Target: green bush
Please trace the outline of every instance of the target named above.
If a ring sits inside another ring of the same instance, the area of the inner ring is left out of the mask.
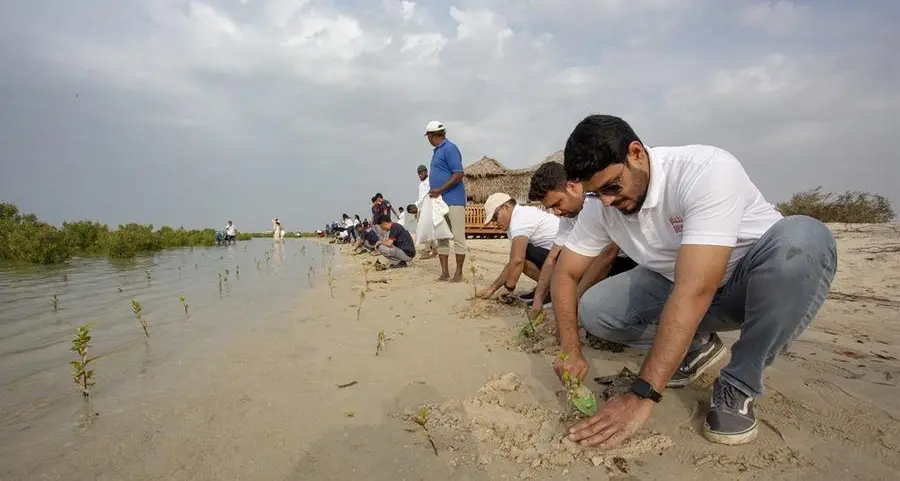
[[[828,223],[883,223],[892,221],[894,217],[894,212],[889,200],[881,195],[858,191],[847,191],[841,194],[823,193],[821,186],[807,191],[794,194],[789,201],[777,204],[777,208],[784,216],[795,215],[806,215]]]
[[[154,231],[153,226],[133,223],[121,225],[115,230],[110,230],[107,225],[87,220],[72,222],[64,222],[61,228],[42,222],[33,214],[21,214],[17,206],[11,203],[0,203],[0,259],[42,264],[60,263],[75,255],[89,255],[104,254],[111,258],[132,258],[141,253],[154,252],[162,249],[192,246],[210,246],[215,244],[215,229],[194,230],[176,229],[166,226]],[[238,240],[246,240],[248,235],[238,236]]]

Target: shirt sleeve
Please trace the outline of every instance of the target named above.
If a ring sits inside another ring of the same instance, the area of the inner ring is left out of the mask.
[[[565,247],[578,254],[589,257],[595,257],[599,255],[604,248],[612,242],[607,232],[602,214],[602,203],[596,202],[586,203],[575,224],[565,244]]]
[[[461,153],[458,147],[454,144],[450,144],[444,153],[444,159],[449,170],[454,173],[459,172],[464,172],[462,161]]]
[[[510,225],[508,234],[510,241],[520,236],[525,236],[530,240],[534,235],[537,229],[537,225],[533,222],[519,221],[514,225]]]
[[[724,150],[718,149],[708,163],[699,169],[692,179],[685,179],[683,190],[680,195],[684,213],[682,239],[681,244],[713,245],[735,247],[743,217],[750,183],[750,179],[737,159]]]

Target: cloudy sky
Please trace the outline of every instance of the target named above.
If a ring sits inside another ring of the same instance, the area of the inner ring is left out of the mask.
[[[279,215],[288,229],[313,229],[341,212],[366,214],[372,193],[381,191],[398,206],[415,200],[417,164],[429,162],[431,151],[421,133],[427,120],[442,120],[469,164],[487,154],[514,168],[530,165],[562,147],[574,124],[592,112],[624,116],[650,145],[710,143],[735,153],[763,192],[773,203],[810,187],[872,190],[900,203],[900,168],[895,149],[900,128],[900,68],[898,64],[900,1],[611,0],[400,0],[8,0],[0,2],[0,196],[52,222],[89,218],[112,224],[133,221],[191,227],[218,226],[230,218],[243,230],[268,229],[271,216]]]

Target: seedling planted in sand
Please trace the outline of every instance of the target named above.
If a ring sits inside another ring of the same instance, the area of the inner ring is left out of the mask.
[[[190,305],[186,303],[186,299],[185,296],[180,296],[179,299],[184,309],[185,316],[186,315],[188,315],[189,306]]]
[[[589,388],[585,387],[577,377],[572,377],[568,371],[564,369],[563,374],[563,381],[566,387],[567,393],[567,403],[573,405],[582,413],[587,416],[593,416],[597,410],[597,404],[595,395]],[[561,351],[557,357],[564,360],[570,357],[568,353]]]
[[[519,330],[518,335],[521,336],[528,337],[536,333],[538,327],[543,323],[544,319],[544,312],[539,312],[534,319],[529,319]]]
[[[88,350],[90,346],[91,337],[90,332],[92,324],[85,324],[76,328],[74,337],[72,341],[71,351],[75,352],[79,359],[70,362],[73,368],[73,380],[78,385],[80,390],[86,399],[89,395],[90,388],[94,385],[93,377],[94,373],[93,369],[88,369],[89,364],[97,357],[91,358],[88,357]]]
[[[52,306],[54,311],[58,310],[59,301],[58,296],[54,294],[51,298],[51,302],[50,300],[51,306]]]
[[[376,356],[381,355],[379,354],[384,351],[385,345],[386,336],[385,335],[384,330],[380,330],[378,334],[378,339],[376,349]]]
[[[313,286],[312,277],[314,273],[314,269],[311,265],[308,271],[308,278],[309,286],[311,287]]]
[[[362,307],[364,301],[366,296],[365,290],[361,290],[359,296],[359,301],[356,312],[356,320],[359,321]]]
[[[145,337],[149,338],[148,325],[145,319],[142,314],[142,305],[140,301],[136,300],[132,300],[132,304],[133,312],[135,316],[138,320],[145,334]]]
[[[414,418],[414,422],[422,427],[427,439],[431,446],[434,452],[435,456],[437,456],[438,452],[435,444],[429,432],[427,427],[428,415],[428,410],[426,407],[422,407],[419,412],[417,416]]]

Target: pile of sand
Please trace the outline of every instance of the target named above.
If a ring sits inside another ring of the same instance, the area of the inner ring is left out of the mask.
[[[602,451],[595,448],[584,448],[568,440],[565,436],[573,416],[561,405],[549,407],[538,404],[529,389],[512,372],[491,379],[472,397],[462,400],[451,400],[442,404],[425,406],[429,411],[428,428],[438,445],[438,450],[453,450],[454,458],[451,462],[454,466],[482,464],[489,464],[498,459],[504,459],[523,465],[522,479],[538,478],[541,470],[566,468],[574,463],[583,462],[604,468],[611,474],[628,472],[628,461],[648,453],[658,453],[674,445],[670,437],[656,433],[644,432],[637,435],[624,445],[615,449]],[[411,408],[398,416],[411,421],[419,408]],[[441,447],[441,440],[455,445]],[[469,443],[473,446],[460,446],[459,443]]]

